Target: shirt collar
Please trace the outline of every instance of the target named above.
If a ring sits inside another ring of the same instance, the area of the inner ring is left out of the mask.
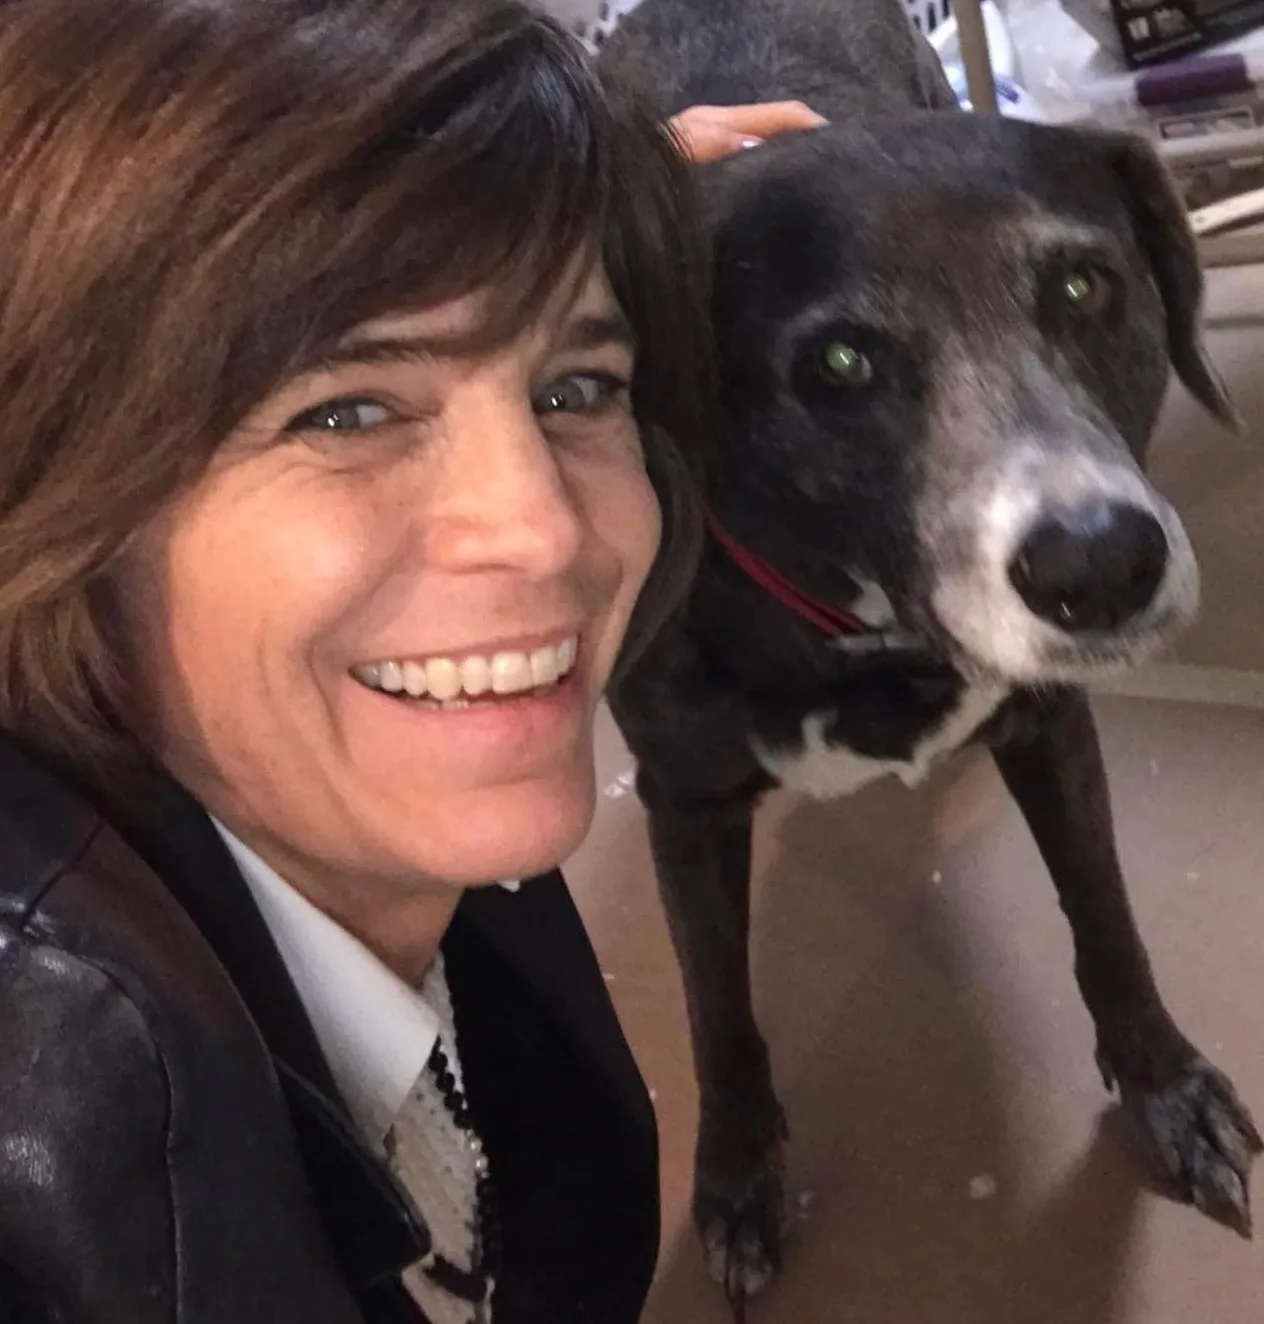
[[[417,991],[402,980],[357,939],[313,905],[217,820],[212,819],[247,883],[301,999],[335,1081],[355,1121],[372,1144],[380,1144],[430,1056],[439,1033],[439,1020]]]

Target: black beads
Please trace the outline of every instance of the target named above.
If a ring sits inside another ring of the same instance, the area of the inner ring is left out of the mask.
[[[488,1302],[501,1266],[503,1247],[499,1205],[481,1139],[474,1130],[472,1113],[441,1043],[437,1041],[427,1064],[443,1104],[459,1129],[472,1156],[475,1176],[475,1251],[473,1267],[467,1272],[438,1255],[425,1268],[426,1275],[438,1286],[459,1299],[481,1304]]]

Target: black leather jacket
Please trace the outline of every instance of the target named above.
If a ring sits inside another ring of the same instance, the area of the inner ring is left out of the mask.
[[[84,798],[7,740],[0,740],[0,1322],[13,1324],[417,1324],[422,1319],[397,1277],[427,1246],[426,1230],[406,1197],[352,1126],[293,986],[241,876],[205,814],[168,780],[146,793],[141,823],[120,831]],[[649,1285],[659,1236],[656,1136],[648,1097],[618,1028],[598,966],[559,874],[509,892],[468,893],[444,942],[470,1105],[494,1167],[504,1222],[505,1260],[495,1303],[495,1324],[634,1324]]]

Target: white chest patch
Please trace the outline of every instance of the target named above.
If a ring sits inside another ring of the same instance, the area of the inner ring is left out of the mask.
[[[918,785],[940,759],[958,749],[989,718],[1009,693],[1003,688],[978,687],[964,691],[957,706],[948,713],[937,727],[930,730],[905,761],[868,758],[842,746],[828,744],[824,734],[833,716],[829,710],[810,714],[803,721],[801,746],[772,749],[752,738],[752,749],[762,766],[785,787],[821,800],[843,797],[884,776],[895,775],[908,786]]]

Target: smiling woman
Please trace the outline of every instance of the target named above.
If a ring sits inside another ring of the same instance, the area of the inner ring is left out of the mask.
[[[592,721],[610,674],[680,596],[698,534],[679,449],[705,433],[707,338],[685,172],[672,141],[637,105],[603,96],[579,47],[559,26],[510,0],[11,0],[0,17],[0,876],[0,1318],[85,1324],[633,1323],[648,1287],[658,1238],[653,1116],[557,866],[585,833],[593,809]]]

